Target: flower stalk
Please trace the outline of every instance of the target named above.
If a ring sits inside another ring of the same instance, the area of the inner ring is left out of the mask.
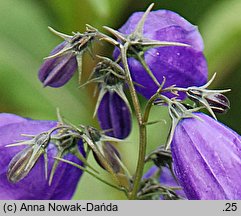
[[[127,60],[127,51],[129,44],[127,43],[123,46],[121,46],[121,57],[123,65],[123,67],[126,73],[126,80],[128,85],[132,100],[134,109],[138,124],[139,136],[139,152],[137,166],[132,190],[129,194],[129,199],[136,199],[140,184],[140,181],[142,177],[145,162],[146,146],[147,141],[146,132],[146,126],[143,121],[140,104],[131,76]]]

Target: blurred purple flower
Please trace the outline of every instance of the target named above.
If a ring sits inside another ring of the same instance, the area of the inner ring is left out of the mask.
[[[161,172],[159,177],[159,181],[162,186],[173,187],[181,187],[177,181],[176,181],[171,172],[169,168],[166,167],[162,167]],[[147,179],[150,178],[157,173],[159,169],[158,167],[154,165],[144,174],[143,179]],[[179,196],[183,198],[186,198],[186,196],[183,190],[182,189],[180,190],[175,190],[175,193]],[[163,196],[160,196],[160,199],[163,199]]]
[[[10,162],[14,156],[27,146],[19,146],[6,148],[5,146],[9,144],[15,143],[21,140],[28,140],[29,138],[20,135],[25,134],[36,135],[44,131],[46,131],[56,126],[57,122],[53,121],[33,120],[27,119],[11,114],[2,113],[0,116],[0,154],[1,158],[0,163],[0,199],[27,200],[35,199],[33,200],[56,199],[71,199],[76,188],[78,182],[82,174],[81,170],[66,163],[60,162],[53,178],[51,186],[50,187],[45,177],[45,168],[43,154],[39,159],[35,165],[26,177],[18,182],[13,184],[7,178],[7,171]],[[49,176],[54,161],[54,157],[57,153],[56,147],[50,143],[47,148],[48,162],[48,174]],[[63,157],[81,165],[83,165],[76,157],[70,154],[68,154]],[[79,140],[79,149],[84,155],[83,143]]]
[[[153,11],[149,13],[144,24],[143,37],[154,40],[163,41],[184,43],[189,45],[191,47],[171,46],[152,48],[146,51],[144,55],[144,59],[155,77],[161,84],[163,80],[163,76],[167,77],[164,87],[175,85],[179,87],[200,86],[206,83],[208,70],[205,58],[202,52],[204,47],[202,38],[196,26],[194,26],[186,20],[174,12],[166,10],[159,10],[157,11]],[[133,81],[141,85],[136,85],[136,90],[141,94],[147,98],[149,98],[156,93],[158,87],[147,73],[139,61],[133,57],[128,58],[128,62]],[[122,33],[127,35],[132,33],[135,29],[137,24],[143,15],[143,12],[135,12],[119,30]],[[114,53],[115,59],[119,54],[118,49],[115,49]],[[165,93],[165,95],[170,96],[170,93]],[[184,97],[183,93],[180,93],[180,96]]]
[[[226,126],[206,115],[198,112],[196,115],[203,120],[188,118],[181,120],[177,125],[171,145],[171,150],[173,158],[173,164],[176,175],[188,199],[192,199],[197,200],[201,199],[205,200],[237,200],[241,199],[241,186],[240,182],[241,176],[241,136]]]
[[[77,68],[77,64],[76,55],[75,53],[70,51],[70,52],[63,53],[62,55],[50,58],[51,59],[46,59],[42,65],[39,70],[39,78],[41,82],[42,82],[44,86],[59,87],[63,86],[64,84],[68,82],[73,75]],[[63,49],[69,44],[65,41],[60,44],[54,48],[50,54],[50,56],[55,54],[63,50]]]
[[[117,138],[122,139],[126,138],[129,134],[131,130],[131,115],[130,110],[128,106],[124,100],[115,92],[109,91],[107,91],[103,97],[97,110],[98,120],[102,129],[107,130],[106,134],[113,137]]]

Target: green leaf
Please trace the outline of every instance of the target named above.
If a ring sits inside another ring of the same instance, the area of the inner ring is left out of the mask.
[[[240,61],[241,55],[241,45],[240,41],[241,35],[241,18],[240,14],[241,8],[241,0],[228,0],[217,2],[213,7],[209,8],[209,11],[204,15],[199,27],[203,37],[205,45],[205,52],[207,59],[209,63],[209,69],[211,75],[215,72],[218,72],[217,80],[221,81],[227,79],[227,77],[232,71]]]

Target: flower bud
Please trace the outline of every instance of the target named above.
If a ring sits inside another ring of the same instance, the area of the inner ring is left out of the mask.
[[[241,137],[234,131],[210,117],[201,113],[195,113],[198,118],[186,118],[181,120],[176,127],[171,146],[174,170],[179,181],[188,199],[192,199],[197,200],[201,199],[212,200],[237,200],[241,199],[241,187],[240,182],[241,174],[240,170],[241,164]]]
[[[51,28],[49,28],[53,33],[60,37],[66,40],[60,44],[52,50],[49,57],[45,60],[41,67],[39,71],[39,78],[42,83],[46,86],[56,87],[60,87],[67,83],[72,76],[78,67],[79,73],[79,81],[81,77],[82,67],[82,56],[84,52],[88,47],[88,46],[95,37],[95,32],[88,31],[82,34],[78,32],[71,36],[58,32]]]
[[[97,163],[104,169],[108,171],[106,165],[107,164],[112,169],[114,173],[118,173],[121,171],[120,156],[120,155],[117,149],[110,143],[108,142],[114,141],[118,141],[118,139],[113,138],[100,133],[98,130],[90,126],[86,126],[85,128],[85,132],[87,136],[91,141],[91,143],[92,143],[90,147],[92,148],[94,157],[95,158]]]
[[[8,170],[7,176],[9,180],[10,181],[14,183],[15,183],[26,177],[38,160],[41,155],[45,152],[45,148],[46,148],[49,142],[49,135],[46,133],[42,133],[38,135],[31,141],[33,146],[29,146],[25,148],[16,155],[14,156],[9,165]]]
[[[124,73],[122,68],[116,63],[109,59],[102,57],[103,60],[98,64],[93,73],[95,80],[98,80],[99,84],[99,88],[100,90],[98,98],[94,115],[97,111],[98,120],[102,129],[105,130],[107,135],[120,139],[124,139],[130,134],[131,128],[131,115],[130,106],[123,89],[124,82],[123,77]]]
[[[108,142],[101,142],[102,145],[98,147],[106,161],[108,163],[115,173],[119,173],[121,170],[121,166],[119,162],[120,158],[120,155],[116,148]],[[94,156],[97,162],[102,168],[106,170],[105,166],[103,165],[101,161],[95,153],[94,152]]]
[[[203,88],[193,87],[189,87],[186,92],[189,99],[193,100],[195,103],[204,105],[209,111],[215,119],[217,119],[216,118],[213,112],[222,113],[226,113],[229,108],[230,110],[230,103],[227,97],[222,94],[221,93],[229,91],[229,89],[227,90],[210,90]]]
[[[98,117],[98,120],[102,129],[107,131],[106,134],[113,137],[117,138],[122,139],[126,138],[129,134],[131,130],[131,114],[129,108],[126,104],[124,100],[115,92],[106,92],[100,103],[97,113]]]
[[[63,86],[64,84],[68,82],[73,75],[77,68],[77,61],[74,52],[66,52],[59,56],[54,57],[49,59],[46,59],[42,65],[39,70],[39,78],[41,82],[42,82],[44,86],[59,87]],[[62,43],[55,47],[51,53],[50,52],[50,56],[60,52],[69,44],[66,42],[62,42]]]
[[[24,149],[16,155],[14,157],[11,161],[8,167],[8,171],[7,176],[9,181],[13,183],[15,183],[26,177],[30,170],[30,169],[25,170],[28,163],[29,163],[29,159],[30,159],[33,153],[33,149],[32,147],[28,147]],[[36,158],[33,165],[34,165],[40,157]],[[32,166],[31,167],[32,169]]]
[[[0,118],[1,122],[0,127],[0,154],[1,158],[0,169],[0,184],[1,190],[0,199],[10,199],[15,200],[20,199],[29,200],[33,199],[37,200],[48,199],[71,199],[76,188],[79,180],[82,174],[81,170],[73,166],[66,163],[60,162],[57,168],[51,186],[45,178],[45,166],[44,159],[42,155],[42,151],[36,151],[37,153],[32,162],[27,170],[27,174],[24,168],[35,150],[30,144],[29,147],[23,146],[5,147],[8,145],[15,143],[19,140],[25,142],[29,142],[29,137],[21,136],[21,134],[30,134],[34,136],[42,133],[56,127],[57,122],[53,121],[33,120],[22,118],[16,115],[1,113]],[[54,157],[57,155],[58,151],[55,145],[50,142],[46,147],[48,160],[48,176],[50,175],[51,169],[55,161]],[[79,164],[83,165],[73,154],[65,154],[64,158]],[[39,137],[36,141],[38,145],[45,144],[43,135]],[[6,174],[9,166],[9,177],[14,181],[21,180],[16,183],[9,182]],[[79,144],[79,148],[84,155],[83,143],[80,140]],[[28,174],[22,180],[18,179],[25,175]]]
[[[144,60],[154,76],[159,83],[162,83],[164,77],[167,79],[163,88],[175,85],[179,87],[200,86],[206,83],[207,79],[207,64],[203,53],[203,40],[196,26],[194,26],[186,20],[174,12],[165,10],[160,10],[156,11],[153,11],[148,14],[145,21],[143,31],[143,38],[159,41],[177,42],[189,45],[189,47],[179,46],[165,46],[152,48],[148,50],[142,55],[140,49],[139,53],[143,56]],[[131,53],[128,59],[128,63],[133,81],[140,85],[136,85],[136,89],[139,93],[147,98],[149,98],[156,93],[158,86],[149,75],[133,53]],[[143,14],[142,12],[135,12],[119,30],[119,31],[125,35],[131,34],[135,29]],[[115,59],[119,54],[119,50],[115,48],[114,55]],[[174,96],[170,93],[162,93],[168,96]],[[184,94],[180,92],[180,98],[184,98]]]
[[[230,103],[227,97],[220,93],[211,93],[209,94],[205,97],[205,98],[210,106],[211,106],[214,111],[215,112],[222,113],[226,113],[230,108]]]

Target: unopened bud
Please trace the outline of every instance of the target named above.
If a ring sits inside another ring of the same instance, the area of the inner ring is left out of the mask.
[[[214,112],[223,113],[227,112],[228,109],[230,109],[230,103],[227,97],[220,93],[214,93],[212,94],[208,94],[205,98],[210,106],[212,107],[214,108],[212,108]]]
[[[34,166],[38,160],[41,155],[45,152],[45,149],[48,145],[49,141],[49,137],[48,133],[45,133],[45,132],[38,135],[33,139],[29,141],[30,146],[29,146],[25,148],[13,157],[8,167],[7,178],[8,176],[9,181],[15,183],[19,181],[28,175],[28,174]]]
[[[214,90],[199,89],[189,88],[187,92],[187,94],[189,98],[197,103],[200,103],[206,106],[207,107],[209,106],[214,112],[221,113],[225,113],[230,107],[230,103],[227,97],[222,94],[217,90],[218,91]]]
[[[10,181],[13,183],[15,183],[27,176],[30,171],[36,163],[40,156],[43,152],[42,149],[38,149],[41,150],[33,157],[32,157],[34,150],[34,148],[32,147],[28,147],[24,149],[16,155],[14,156],[9,165],[8,168],[7,176],[9,181]],[[31,158],[31,162],[30,160]]]
[[[114,146],[107,142],[102,142],[101,148],[100,151],[102,152],[103,156],[105,159],[107,163],[108,163],[115,173],[119,173],[121,170],[121,166],[119,162],[120,158],[120,155],[116,148]],[[105,166],[104,165],[95,153],[94,156],[97,162],[102,168],[106,170]]]

